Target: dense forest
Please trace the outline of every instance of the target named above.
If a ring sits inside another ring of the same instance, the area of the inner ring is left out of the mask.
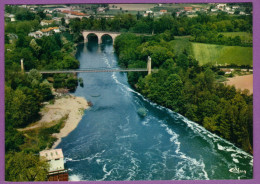
[[[227,86],[222,83],[215,82],[219,72],[218,68],[212,65],[208,64],[200,66],[196,60],[184,49],[181,54],[176,55],[172,45],[168,43],[169,39],[175,39],[167,32],[154,36],[137,36],[129,33],[118,36],[115,41],[115,48],[119,58],[119,64],[124,67],[145,67],[148,55],[152,57],[152,67],[160,69],[148,76],[138,73],[129,73],[128,78],[129,82],[134,88],[145,96],[150,100],[175,111],[196,122],[203,126],[210,131],[228,140],[244,150],[252,154],[252,148],[253,102],[253,96],[249,94],[248,90],[241,91],[236,90],[234,86]]]

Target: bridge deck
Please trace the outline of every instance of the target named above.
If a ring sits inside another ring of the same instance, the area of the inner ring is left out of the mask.
[[[148,72],[148,70],[143,68],[135,68],[131,69],[83,69],[67,70],[49,70],[39,71],[39,73],[43,74],[47,74],[64,73],[89,73],[106,72]],[[152,71],[154,71],[157,69],[152,69]],[[27,71],[26,73],[28,73]]]

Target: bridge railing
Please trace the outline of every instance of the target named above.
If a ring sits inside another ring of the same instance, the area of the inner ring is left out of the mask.
[[[66,73],[85,73],[89,72],[93,73],[104,72],[146,72],[149,70],[146,68],[114,68],[90,68],[86,69],[79,69],[63,70],[65,69],[57,70],[42,70],[38,72],[42,74]],[[157,69],[152,69],[152,71],[157,71]],[[29,73],[28,71],[25,73]]]

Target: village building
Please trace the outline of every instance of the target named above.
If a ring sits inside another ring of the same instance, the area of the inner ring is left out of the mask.
[[[150,10],[147,10],[145,13],[147,14],[152,13],[154,12]]]
[[[11,18],[10,19],[11,23],[12,22],[16,21],[15,16],[16,15],[7,13],[6,15],[5,13],[5,17]]]
[[[48,36],[52,35],[53,32],[58,33],[60,33],[60,31],[59,27],[48,27],[50,28],[42,29],[41,32],[42,32],[44,36]]]
[[[40,31],[35,31],[37,32],[32,32],[27,35],[35,38],[41,38],[43,35],[44,34]]]
[[[167,10],[160,10],[160,12],[159,12],[161,15],[167,13]]]
[[[46,9],[42,12],[47,13],[53,13],[53,11],[48,9]]]
[[[213,8],[212,10],[211,8],[211,12],[217,12],[219,10],[215,8]]]
[[[42,26],[50,25],[50,24],[54,23],[54,20],[42,20],[40,24]]]
[[[97,12],[105,12],[105,8],[103,7],[98,7],[97,10]]]
[[[223,68],[219,69],[224,72],[226,73],[224,74],[230,74],[235,70],[233,69]]]
[[[225,11],[226,5],[227,4],[218,4],[217,3],[216,8],[223,11],[224,9]]]
[[[40,152],[40,157],[41,159],[45,159],[50,164],[48,176],[48,181],[68,181],[68,172],[64,167],[64,158],[63,154],[62,149],[53,149],[51,150],[44,150]]]
[[[184,7],[184,11],[192,11],[193,8],[191,7]]]

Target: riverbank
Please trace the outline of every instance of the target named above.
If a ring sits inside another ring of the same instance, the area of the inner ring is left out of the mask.
[[[54,100],[53,104],[48,104],[43,107],[40,112],[41,116],[42,116],[40,120],[37,122],[25,128],[21,129],[18,130],[21,131],[28,131],[36,129],[44,128],[48,128],[54,126],[56,122],[59,122],[62,118],[66,117],[64,124],[58,133],[55,133],[51,135],[56,138],[56,140],[53,144],[51,148],[54,149],[60,142],[63,137],[65,137],[76,128],[82,117],[85,109],[89,108],[89,104],[84,97],[76,97],[72,95],[65,95]]]

